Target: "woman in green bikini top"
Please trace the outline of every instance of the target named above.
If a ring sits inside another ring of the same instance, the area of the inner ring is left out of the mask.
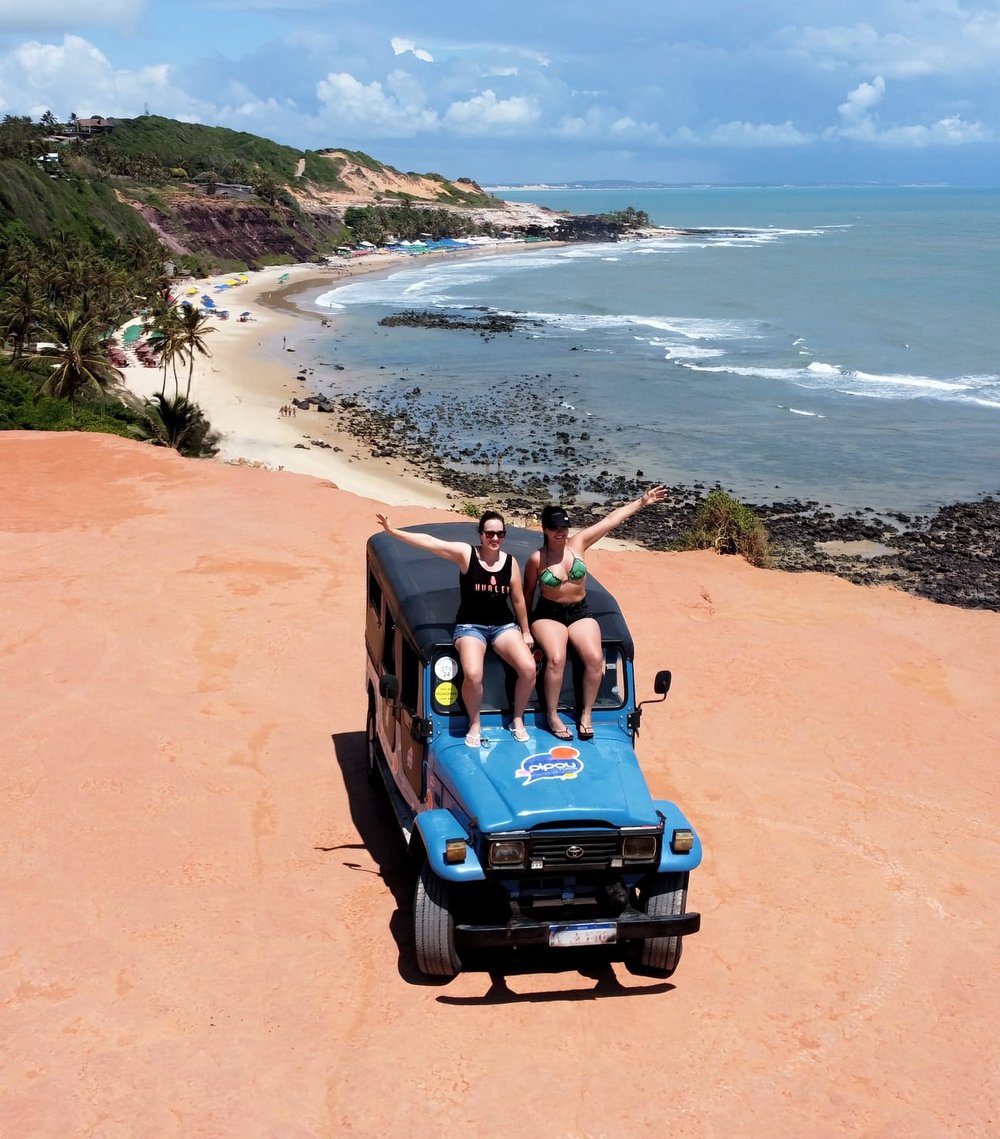
[[[572,739],[572,733],[558,714],[568,646],[573,645],[583,665],[582,697],[578,720],[578,737],[584,741],[593,739],[592,714],[604,667],[600,628],[588,607],[586,593],[587,566],[582,556],[597,541],[645,506],[662,501],[665,496],[665,487],[655,485],[634,501],[618,508],[570,538],[570,519],[563,507],[552,505],[543,509],[541,521],[544,538],[542,547],[529,556],[524,570],[524,591],[530,614],[532,635],[546,656],[543,690],[550,731],[560,740]]]
[[[567,574],[567,581],[581,581],[587,574],[586,564],[578,557],[574,556],[573,562]],[[560,586],[564,582],[547,566],[538,577],[540,585],[554,588]]]

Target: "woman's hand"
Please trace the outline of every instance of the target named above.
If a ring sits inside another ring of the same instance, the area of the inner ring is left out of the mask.
[[[647,489],[640,498],[640,503],[642,508],[655,503],[663,501],[666,496],[666,488],[662,485],[657,485]]]
[[[391,533],[392,528],[386,515],[381,513],[376,513],[376,518],[386,533]]]

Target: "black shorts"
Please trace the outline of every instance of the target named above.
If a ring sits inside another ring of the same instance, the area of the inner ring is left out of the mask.
[[[530,618],[531,622],[541,619],[556,621],[568,627],[582,618],[593,617],[586,596],[579,601],[566,604],[562,604],[540,596]]]

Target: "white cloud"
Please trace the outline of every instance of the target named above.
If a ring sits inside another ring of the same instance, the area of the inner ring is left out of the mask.
[[[915,148],[937,145],[960,145],[973,142],[991,141],[992,133],[980,122],[967,122],[956,116],[942,119],[928,126],[920,125],[891,128],[880,133],[877,140],[888,145]]]
[[[737,147],[778,147],[797,146],[809,142],[810,138],[789,121],[781,123],[754,123],[742,121],[733,121],[712,127],[704,137],[703,141],[709,144]]]
[[[863,82],[848,94],[845,102],[839,105],[838,110],[842,118],[848,123],[858,122],[868,117],[870,110],[883,99],[886,88],[884,78],[880,75],[875,77],[871,83]]]
[[[395,55],[399,55],[409,53],[415,56],[419,60],[430,63],[434,62],[433,56],[425,50],[417,47],[413,41],[400,38],[401,37],[393,37],[390,42]]]
[[[349,73],[331,73],[317,84],[316,93],[324,108],[324,116],[345,130],[363,130],[377,137],[393,136],[408,137],[433,127],[439,122],[436,112],[416,101],[403,101],[394,92],[387,91],[379,81],[363,84]]]
[[[978,70],[994,72],[1000,49],[1000,12],[949,3],[929,4],[911,3],[882,17],[888,27],[880,28],[874,25],[875,17],[851,25],[807,26],[800,29],[785,28],[781,37],[795,55],[804,55],[819,70],[844,70],[854,72],[875,72],[894,79],[918,79],[933,76],[951,77],[959,82]]]
[[[170,67],[163,64],[132,70],[115,70],[106,56],[87,40],[68,34],[59,45],[30,41],[23,42],[0,60],[0,106],[17,108],[18,113],[28,113],[36,117],[49,108],[59,118],[75,113],[85,116],[99,114],[108,117],[122,117],[141,113],[147,103],[159,113],[179,117],[194,110],[196,103],[185,94],[172,88]]]
[[[655,124],[637,121],[630,116],[623,116],[614,120],[610,125],[610,132],[619,141],[626,139],[636,141],[643,139],[650,141],[657,139],[661,133]]]
[[[654,144],[663,141],[662,131],[657,124],[645,121],[639,121],[628,115],[619,115],[602,108],[592,107],[583,115],[565,116],[559,119],[552,133],[561,138],[595,141],[610,141],[617,145],[627,142]]]
[[[876,76],[871,83],[865,82],[849,92],[846,101],[838,106],[843,125],[830,134],[852,140],[903,148],[921,148],[934,145],[956,145],[989,140],[993,135],[981,122],[967,122],[957,115],[946,116],[929,125],[918,124],[881,127],[872,110],[882,102],[886,93],[886,85],[883,76]]]
[[[715,125],[703,130],[697,130],[687,127],[680,128],[671,137],[670,142],[690,146],[703,146],[733,148],[770,148],[798,146],[811,142],[811,136],[801,131],[791,122],[779,123],[754,123],[742,121],[734,121]]]
[[[532,125],[539,119],[541,112],[536,100],[530,97],[521,96],[499,99],[493,89],[487,89],[468,100],[453,102],[447,109],[443,117],[445,122],[462,134],[477,134],[496,131],[511,132]]]

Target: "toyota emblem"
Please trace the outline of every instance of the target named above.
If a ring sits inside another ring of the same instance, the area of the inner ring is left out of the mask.
[[[584,853],[583,847],[578,845],[571,845],[566,850],[566,855],[568,859],[575,860],[580,859]]]

